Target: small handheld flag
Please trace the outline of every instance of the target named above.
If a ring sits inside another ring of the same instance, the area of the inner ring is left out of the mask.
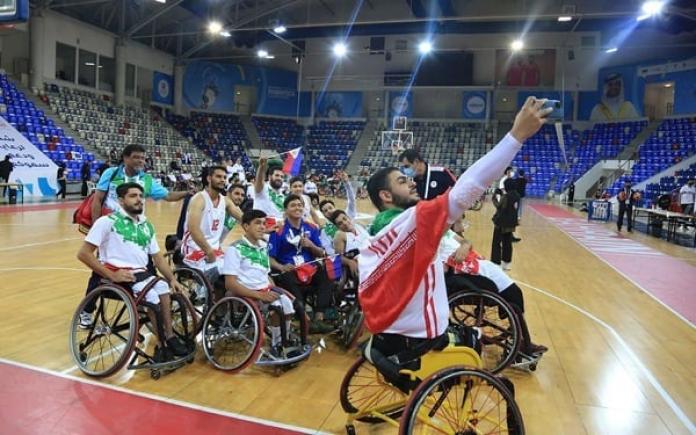
[[[342,276],[342,264],[340,255],[333,255],[325,258],[325,265],[328,278],[333,281],[338,281]]]
[[[292,176],[295,176],[299,174],[303,160],[302,148],[299,147],[282,154],[286,154],[282,171]]]

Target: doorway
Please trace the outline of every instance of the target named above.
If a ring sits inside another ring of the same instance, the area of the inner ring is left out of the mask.
[[[256,88],[252,86],[235,85],[234,106],[234,111],[240,114],[248,115],[254,112],[256,108]]]
[[[650,119],[662,119],[673,114],[675,91],[675,82],[661,82],[659,83],[655,83],[647,84],[645,88],[644,101],[645,115]]]

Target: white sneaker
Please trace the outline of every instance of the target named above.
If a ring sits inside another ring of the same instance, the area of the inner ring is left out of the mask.
[[[501,262],[501,268],[506,271],[512,270],[511,269],[511,263],[506,262],[502,261],[504,262]]]
[[[83,329],[87,329],[91,327],[93,323],[92,315],[86,311],[82,311],[79,316],[80,316],[79,327]]]

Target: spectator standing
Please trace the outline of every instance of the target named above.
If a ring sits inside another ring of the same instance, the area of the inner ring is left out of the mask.
[[[413,149],[407,149],[400,154],[399,159],[401,166],[401,172],[408,177],[412,178],[416,183],[416,189],[421,199],[428,200],[432,199],[444,193],[452,187],[456,183],[456,179],[452,173],[447,168],[431,165],[422,158],[417,150]]]
[[[574,181],[571,180],[570,184],[568,188],[567,204],[572,207],[574,201],[575,187]]]
[[[13,165],[11,162],[11,156],[8,154],[6,154],[4,160],[0,164],[0,182],[9,183],[9,178],[11,173],[13,169]],[[7,186],[6,185],[3,190],[3,198],[6,194],[7,190]]]
[[[82,181],[81,192],[82,197],[86,197],[88,194],[88,186],[87,182],[91,180],[91,171],[89,162],[83,161],[80,172]]]
[[[520,220],[522,215],[523,201],[526,195],[527,178],[524,170],[520,169],[518,175],[517,179],[515,181],[515,187],[520,197],[518,207],[518,221]]]
[[[696,201],[696,180],[692,179],[680,189],[680,201],[682,213],[687,214],[694,214],[694,205]]]
[[[61,199],[65,199],[66,195],[66,191],[67,179],[65,173],[66,172],[65,163],[60,163],[57,172],[57,180],[60,188],[55,197],[61,197]]]
[[[517,209],[519,202],[519,194],[515,187],[515,180],[511,179],[505,180],[505,192],[499,199],[494,195],[492,201],[497,210],[493,218],[494,228],[492,244],[491,259],[492,262],[501,266],[505,270],[510,270],[511,266],[513,249],[512,246],[512,236],[517,224]]]
[[[621,232],[623,224],[624,216],[625,214],[627,218],[627,228],[628,232],[632,232],[632,216],[634,197],[630,182],[626,182],[622,191],[618,193],[617,198],[619,209],[617,220],[617,231]]]

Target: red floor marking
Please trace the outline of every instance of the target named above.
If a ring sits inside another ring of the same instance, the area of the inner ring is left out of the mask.
[[[81,201],[68,201],[68,202],[37,204],[13,205],[0,205],[0,213],[15,213],[39,211],[63,209],[76,209],[80,202]]]
[[[696,280],[696,268],[684,262],[606,228],[603,224],[590,222],[556,206],[537,204],[530,204],[530,207],[546,218],[572,238],[683,319],[692,325],[696,325],[696,299],[692,296]]]
[[[303,433],[297,431],[204,411],[135,395],[92,384],[0,362],[0,434],[37,434],[41,433],[84,434],[240,434],[281,435]]]

